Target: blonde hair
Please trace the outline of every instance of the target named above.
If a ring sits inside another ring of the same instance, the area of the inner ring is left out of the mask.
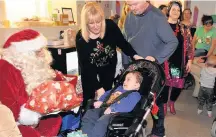
[[[104,12],[103,10],[97,2],[87,2],[82,9],[81,14],[81,32],[82,36],[87,43],[89,40],[89,34],[88,23],[93,20],[100,21],[102,22],[101,30],[100,34],[100,38],[103,39],[105,34],[105,19]]]
[[[129,8],[126,2],[125,1],[122,9],[120,18],[118,22],[118,25],[121,30],[124,28],[124,25],[126,17],[129,12]]]
[[[52,57],[50,53],[47,49],[43,49],[44,57],[39,57],[35,54],[37,53],[32,51],[30,52],[17,52],[15,47],[11,47],[13,46],[10,47],[2,50],[2,57],[5,61],[6,60],[16,68],[21,71],[21,74],[23,78],[24,82],[26,86],[26,92],[27,92],[29,96],[34,88],[35,88],[45,81],[54,79],[56,75],[53,69],[51,69],[50,64],[52,61]]]

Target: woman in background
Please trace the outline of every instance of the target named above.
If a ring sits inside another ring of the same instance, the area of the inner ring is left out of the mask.
[[[180,26],[180,20],[179,22],[182,12],[182,4],[179,2],[175,1],[171,1],[168,6],[168,22],[173,30],[174,33],[177,38],[179,43],[177,48],[171,57],[166,61],[165,60],[164,66],[166,77],[167,80],[166,85],[163,90],[164,100],[164,112],[166,116],[167,110],[167,105],[169,105],[170,109],[170,111],[174,116],[176,113],[174,105],[175,102],[178,98],[184,86],[184,79],[189,71],[190,73],[193,56],[193,48],[191,44],[191,37],[190,30],[182,24]],[[170,98],[168,98],[169,96],[169,90],[170,92]],[[168,102],[169,99],[169,104]]]
[[[182,21],[180,22],[186,26],[192,26],[191,18],[192,14],[192,11],[188,8],[187,8],[183,10]]]
[[[188,27],[189,27],[189,28],[191,32],[192,37],[193,37],[196,30],[196,26],[194,24],[193,25],[191,21],[192,11],[188,8],[187,8],[183,10],[182,20],[181,23]]]
[[[121,13],[120,18],[118,22],[118,25],[121,30],[124,28],[124,25],[126,17],[130,10],[126,2],[124,2]]]
[[[130,11],[130,9],[127,4],[128,3],[124,2],[121,13],[120,20],[119,18],[118,26],[123,33],[124,33],[124,29],[123,31],[124,28],[124,25],[127,15]],[[124,54],[124,53],[120,51],[121,53],[121,60],[122,58],[121,63],[123,65],[122,61],[123,62],[128,62],[128,56]],[[126,68],[126,66],[122,66],[125,68]]]

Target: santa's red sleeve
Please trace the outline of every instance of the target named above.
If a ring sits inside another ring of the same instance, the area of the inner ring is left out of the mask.
[[[20,70],[16,69],[13,65],[4,60],[0,60],[0,101],[9,108],[10,108],[13,113],[14,116],[16,121],[17,121],[24,125],[28,125],[37,124],[39,119],[39,115],[35,112],[28,110],[24,108],[24,104],[27,102],[28,96],[26,91],[25,90],[25,84],[22,76]]]

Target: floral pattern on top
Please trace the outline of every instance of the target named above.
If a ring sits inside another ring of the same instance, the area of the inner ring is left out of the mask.
[[[108,45],[104,46],[102,42],[101,44],[99,41],[96,41],[96,45],[97,44],[96,48],[93,48],[93,52],[95,52],[90,54],[91,64],[95,64],[98,68],[99,67],[105,66],[109,64],[109,58],[112,58],[115,54],[115,50],[110,47],[112,46]]]

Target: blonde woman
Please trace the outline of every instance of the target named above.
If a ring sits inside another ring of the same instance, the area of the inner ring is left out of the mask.
[[[140,59],[143,57],[138,56],[134,49],[131,46],[124,38],[120,30],[116,24],[111,20],[105,19],[103,9],[95,1],[86,3],[81,12],[81,30],[77,33],[76,40],[76,44],[78,56],[79,67],[80,67],[82,83],[84,99],[83,106],[86,107],[87,101],[94,98],[96,93],[99,98],[106,90],[111,90],[115,74],[117,59],[116,46],[120,47],[124,53],[132,58],[136,59]]]
[[[118,22],[118,25],[121,30],[123,29],[126,17],[130,10],[126,2],[125,1],[122,9],[120,18]]]

